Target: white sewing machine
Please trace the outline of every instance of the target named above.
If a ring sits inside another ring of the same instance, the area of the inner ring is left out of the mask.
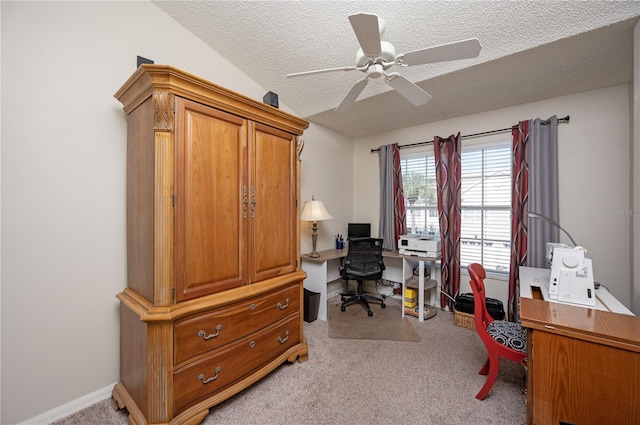
[[[585,257],[586,251],[583,247],[577,246],[572,248],[565,244],[551,243],[547,243],[547,257],[551,265],[551,269],[549,287],[549,297],[560,302],[590,306],[595,306],[596,302],[592,264],[591,260]]]

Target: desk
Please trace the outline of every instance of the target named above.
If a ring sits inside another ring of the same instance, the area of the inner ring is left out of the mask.
[[[314,292],[321,293],[320,297],[318,313],[318,319],[325,321],[327,320],[327,283],[340,278],[339,269],[343,258],[347,257],[347,250],[329,249],[331,250],[319,251],[319,257],[312,258],[306,255],[302,255],[302,269],[307,273],[307,277],[304,282],[304,287],[309,290]]]
[[[592,308],[543,300],[542,291],[530,285],[537,279],[548,279],[549,270],[520,267],[520,321],[527,330],[528,365],[527,372],[527,425],[543,425],[564,423],[585,425],[618,424],[640,424],[640,318],[635,316],[603,289],[596,290],[596,296],[604,308]],[[610,311],[621,309],[622,313]]]
[[[406,266],[409,261],[418,261],[418,267],[419,271],[418,280],[418,304],[419,308],[418,315],[418,320],[424,323],[425,309],[424,290],[430,289],[430,300],[429,305],[435,306],[439,299],[441,287],[439,280],[435,279],[436,275],[436,262],[441,260],[441,255],[436,257],[423,257],[404,255],[399,254],[398,251],[387,251],[386,256],[392,258],[401,258],[403,263],[402,272],[402,296],[403,302],[402,313],[402,317],[405,317],[404,300],[405,291],[407,287],[407,282],[413,275],[413,268]],[[430,261],[430,280],[425,283],[424,267],[425,261]],[[407,276],[407,270],[410,270],[411,276]]]
[[[564,303],[556,301],[550,299],[549,292],[550,269],[526,267],[519,267],[520,279],[520,296],[526,298],[535,298],[534,293],[538,294],[546,301],[587,308],[586,306]],[[599,310],[631,315],[634,315],[605,288],[601,287],[595,290],[596,300],[596,306],[591,308]]]
[[[320,293],[320,303],[318,313],[318,319],[327,321],[327,283],[341,278],[339,270],[342,260],[347,256],[348,250],[329,249],[319,252],[319,257],[310,257],[302,254],[302,268],[307,274],[307,278],[304,283],[305,288],[311,291]],[[402,260],[402,270],[399,274],[385,262],[387,268],[382,277],[391,281],[401,280],[403,299],[407,280],[414,274],[409,263],[417,261],[420,272],[418,279],[419,308],[419,321],[424,321],[424,290],[434,288],[430,293],[430,302],[433,306],[439,299],[441,285],[439,280],[433,279],[428,282],[425,289],[424,268],[425,261],[431,261],[431,277],[435,278],[435,263],[442,257],[421,257],[401,255],[396,251],[383,251],[383,257],[389,259],[397,259]],[[405,314],[402,307],[402,318]]]

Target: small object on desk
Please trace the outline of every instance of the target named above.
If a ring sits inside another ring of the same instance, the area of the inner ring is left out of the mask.
[[[436,252],[441,251],[441,243],[440,239],[424,235],[401,235],[398,241],[398,247],[400,251],[405,250],[429,252]]]
[[[401,248],[399,251],[400,255],[415,256],[425,258],[434,258],[439,257],[442,255],[441,251],[433,251],[413,250]]]
[[[430,269],[426,267],[424,269],[424,278],[428,280],[429,278],[430,280]],[[419,275],[420,270],[417,267],[413,269],[413,276],[414,276],[418,277]]]
[[[416,299],[417,301],[417,296],[418,294],[416,289],[408,288],[406,288],[405,291],[404,298],[405,306],[408,307],[413,307],[417,304]],[[409,304],[407,303],[411,304],[413,305],[407,305]]]
[[[435,316],[438,311],[438,307],[432,306],[425,304],[424,309],[423,320],[427,320]],[[405,314],[410,316],[419,318],[419,306],[416,306],[412,308],[404,306],[404,310]]]
[[[417,290],[409,288],[407,288],[406,290],[405,288],[404,301],[404,307],[412,308],[417,306],[418,304]]]

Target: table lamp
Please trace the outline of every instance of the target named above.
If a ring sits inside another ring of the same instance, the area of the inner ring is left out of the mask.
[[[314,258],[320,257],[316,249],[317,241],[317,231],[319,227],[318,221],[328,220],[333,218],[328,212],[321,201],[316,201],[312,195],[312,201],[305,202],[301,216],[301,221],[311,222],[310,227],[312,230],[312,252],[307,256]]]

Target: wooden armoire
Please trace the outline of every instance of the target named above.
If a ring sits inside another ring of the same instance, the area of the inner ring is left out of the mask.
[[[127,408],[131,424],[200,424],[211,407],[251,385],[285,362],[307,361],[308,349],[303,332],[303,281],[306,276],[301,269],[299,250],[299,158],[302,147],[301,135],[309,122],[168,65],[141,65],[114,96],[123,104],[127,120],[127,240],[128,276],[127,288],[117,296],[120,301],[120,379],[112,393],[114,409]]]

